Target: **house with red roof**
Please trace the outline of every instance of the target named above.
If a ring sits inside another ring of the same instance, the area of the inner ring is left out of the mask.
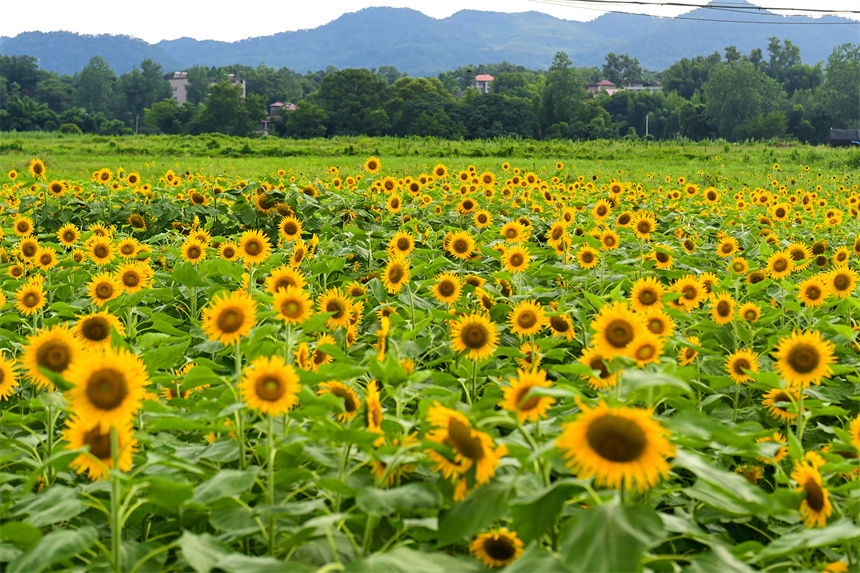
[[[493,75],[485,74],[480,74],[475,77],[475,79],[473,83],[473,87],[477,92],[482,93],[489,93],[490,84],[494,79]]]

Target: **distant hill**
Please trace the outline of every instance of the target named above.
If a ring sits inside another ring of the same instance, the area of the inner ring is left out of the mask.
[[[736,20],[761,20],[761,13],[755,14],[697,9],[677,19],[627,14],[605,14],[589,22],[566,21],[538,12],[513,14],[464,10],[444,19],[433,19],[417,11],[404,8],[367,8],[341,17],[315,29],[287,32],[233,42],[206,41],[184,38],[151,44],[135,38],[109,35],[90,36],[64,32],[27,32],[11,38],[0,38],[0,53],[36,56],[42,68],[69,75],[79,70],[95,55],[103,55],[117,73],[123,73],[149,57],[169,71],[197,65],[216,66],[239,64],[255,66],[262,62],[271,67],[287,67],[301,73],[333,65],[339,68],[393,66],[414,76],[433,75],[465,65],[506,61],[535,69],[547,69],[556,51],[566,51],[577,66],[601,66],[607,52],[626,53],[638,59],[644,68],[660,72],[681,58],[713,53],[733,44],[746,53],[757,46],[765,50],[770,36],[787,39],[801,47],[803,62],[813,64],[827,58],[835,45],[858,41],[859,22],[832,16],[816,19],[798,16],[767,18],[771,23],[747,24]],[[702,18],[724,20],[729,22],[695,21]],[[782,25],[786,23],[816,25]]]

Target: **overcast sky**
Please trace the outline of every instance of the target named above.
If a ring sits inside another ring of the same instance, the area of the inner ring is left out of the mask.
[[[14,36],[25,31],[50,31],[65,30],[85,34],[124,34],[137,37],[152,43],[165,39],[184,37],[230,41],[294,30],[313,28],[334,20],[344,13],[370,6],[410,7],[435,18],[445,18],[462,9],[487,10],[509,12],[539,11],[570,20],[591,20],[607,10],[651,13],[668,16],[681,14],[684,8],[665,8],[653,7],[649,10],[637,5],[619,5],[616,0],[605,3],[564,0],[308,0],[28,0],[13,11],[11,1],[0,12],[0,36]],[[757,6],[846,10],[860,10],[860,0],[751,0]],[[672,0],[678,2],[702,5],[708,0]],[[383,39],[384,30],[368,30]],[[720,0],[722,4],[731,4],[739,0]],[[844,15],[859,20],[860,14]],[[721,16],[721,12],[713,11],[715,19]],[[661,0],[644,0],[656,4]]]

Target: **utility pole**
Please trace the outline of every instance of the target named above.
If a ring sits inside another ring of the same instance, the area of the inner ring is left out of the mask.
[[[650,111],[646,113],[646,139],[649,134],[649,125]]]
[[[138,131],[139,117],[140,114],[138,112],[135,117],[135,135],[138,135]]]

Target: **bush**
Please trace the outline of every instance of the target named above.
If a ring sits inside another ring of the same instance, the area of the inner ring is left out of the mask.
[[[83,133],[80,127],[73,123],[64,123],[58,128],[58,132],[64,134],[80,135]]]

